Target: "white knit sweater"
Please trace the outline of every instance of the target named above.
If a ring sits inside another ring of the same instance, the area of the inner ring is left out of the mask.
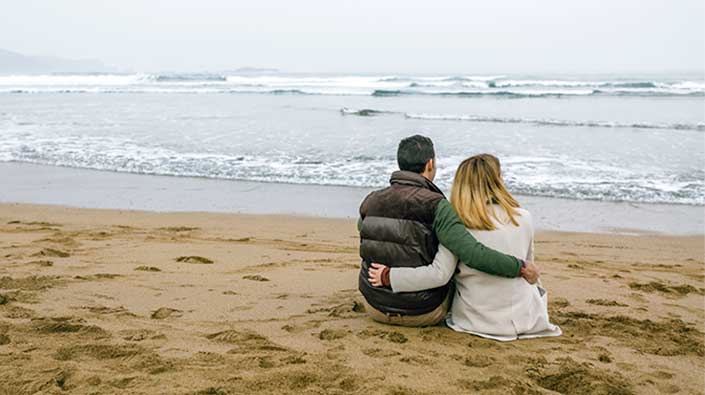
[[[453,275],[457,266],[458,271],[454,278],[456,289],[450,313],[446,322],[452,329],[502,341],[547,336],[558,336],[562,333],[560,328],[550,323],[547,308],[547,292],[539,285],[531,285],[522,278],[507,278],[490,275],[471,268],[461,263],[457,265],[457,258],[441,244],[432,265],[413,268],[392,268],[390,272],[390,281],[393,292],[408,292],[438,287],[447,283]],[[468,230],[479,242],[490,248],[528,261],[533,259],[533,242],[534,232],[531,214],[523,209],[517,209],[520,215],[516,217],[519,227],[510,223],[504,209],[498,205],[492,205],[499,219],[494,221],[497,229],[490,231]]]

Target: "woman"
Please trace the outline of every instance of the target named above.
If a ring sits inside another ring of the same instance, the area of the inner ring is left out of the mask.
[[[455,292],[450,313],[446,319],[447,325],[454,330],[502,341],[548,336],[560,336],[560,328],[550,323],[547,308],[547,294],[539,283],[532,285],[522,278],[506,278],[494,276],[475,270],[463,264],[457,265],[457,258],[443,246],[439,244],[439,249],[432,265],[414,268],[390,268],[388,275],[388,282],[394,292],[406,292],[434,288],[446,284],[454,274]],[[534,230],[530,213],[522,208],[506,188],[502,180],[499,160],[490,154],[481,154],[467,159],[458,166],[451,195],[451,202],[471,234],[485,246],[527,261],[533,261],[533,244]],[[387,267],[374,263],[369,271],[370,283],[381,287]]]

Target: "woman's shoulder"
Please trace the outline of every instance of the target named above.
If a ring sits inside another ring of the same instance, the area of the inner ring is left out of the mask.
[[[532,219],[532,215],[530,211],[524,208],[519,207],[515,209],[519,214],[519,215],[528,219]]]
[[[530,212],[522,207],[517,207],[513,209],[517,215],[514,215],[514,219],[518,222],[519,226],[526,226],[533,227],[533,218]],[[499,224],[506,224],[510,222],[509,215],[505,208],[498,204],[494,205],[495,215],[498,215],[494,220],[495,224],[499,226]]]
[[[514,211],[518,213],[519,215],[520,216],[530,220],[532,219],[532,217],[531,213],[527,209],[520,207],[516,207],[515,206]],[[506,210],[502,206],[498,204],[494,204],[494,209],[498,212],[504,215],[508,214],[507,213]]]
[[[523,208],[516,208],[516,210],[519,215],[515,217],[521,227],[525,228],[529,230],[529,232],[533,234],[534,228],[534,223],[533,218],[531,212]]]

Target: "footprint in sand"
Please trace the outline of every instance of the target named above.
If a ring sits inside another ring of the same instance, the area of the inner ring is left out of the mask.
[[[213,352],[204,351],[200,351],[188,358],[189,363],[196,365],[207,366],[221,366],[227,363],[226,358],[220,354]]]
[[[347,332],[343,330],[329,329],[325,329],[318,334],[319,339],[328,341],[340,339],[346,337],[348,333]]]
[[[585,336],[596,335],[610,337],[623,343],[632,349],[649,354],[664,356],[694,355],[702,357],[705,353],[705,343],[702,337],[702,333],[695,327],[679,319],[672,319],[657,321],[646,319],[642,320],[622,315],[605,315],[575,311],[566,311],[558,310],[553,313],[552,320],[572,333],[579,333]],[[638,333],[649,333],[648,337],[633,335]]]
[[[228,351],[229,354],[249,354],[256,351],[261,352],[286,352],[290,350],[271,341],[266,337],[254,332],[230,329],[215,333],[206,335],[207,339],[229,344],[235,347]]]
[[[172,316],[177,317],[183,316],[182,315],[182,311],[180,310],[165,307],[161,307],[152,313],[151,316],[152,319],[165,319]]]
[[[147,329],[131,329],[120,331],[120,333],[124,340],[129,341],[138,342],[150,339],[155,340],[165,338],[163,334]]]
[[[373,337],[378,337],[382,339],[385,339],[391,342],[396,343],[402,344],[407,342],[408,338],[400,332],[394,331],[388,331],[390,332],[379,330],[364,330],[358,333],[358,337],[363,338]]]
[[[539,369],[531,374],[538,385],[546,389],[560,393],[567,393],[586,394],[598,392],[612,394],[630,394],[634,393],[632,386],[626,378],[618,373],[614,373],[608,370],[603,370],[586,363],[580,363],[575,361],[568,357],[562,361],[560,365],[553,365],[546,369]]]
[[[621,303],[614,300],[600,299],[587,299],[585,303],[602,306],[619,307],[628,307],[628,305],[626,304]]]
[[[215,262],[207,258],[198,256],[181,256],[177,258],[176,259],[177,262],[195,264],[212,264]]]
[[[106,331],[98,326],[87,324],[83,319],[76,317],[69,316],[65,317],[42,317],[32,319],[30,325],[31,329],[39,333],[54,334],[77,333],[102,338],[108,337],[111,335]]]
[[[33,264],[34,264],[45,267],[49,267],[53,266],[53,262],[48,260],[37,260],[33,261],[27,262],[28,265]]]
[[[462,364],[469,367],[473,367],[482,368],[487,367],[491,365],[495,362],[494,358],[484,355],[479,354],[477,355],[468,356],[464,358],[460,357],[459,360]]]
[[[306,359],[301,356],[296,355],[293,355],[280,359],[280,362],[282,362],[286,364],[304,364],[307,362]]]
[[[260,275],[247,275],[242,277],[245,279],[253,281],[265,282],[270,281],[269,279]]]
[[[102,360],[134,357],[139,355],[145,353],[145,349],[133,344],[118,345],[108,344],[102,344],[80,344],[62,347],[58,349],[54,356],[55,359],[62,361],[74,360],[82,356],[88,356]]]
[[[648,283],[639,283],[633,282],[629,283],[629,287],[635,290],[652,293],[653,292],[658,292],[670,294],[686,295],[690,293],[705,294],[705,289],[695,287],[687,284],[675,285],[668,285],[661,282],[653,281]]]
[[[111,273],[99,273],[85,276],[81,275],[77,275],[73,277],[74,279],[79,280],[86,280],[91,281],[96,280],[113,279],[123,277],[123,275]]]
[[[370,348],[362,350],[363,354],[375,358],[388,358],[396,356],[401,355],[401,353],[397,351],[393,350],[385,350],[378,348]]]
[[[163,227],[158,229],[160,230],[170,232],[186,232],[198,230],[200,229],[197,227],[177,226],[175,227]]]
[[[56,232],[54,235],[40,239],[32,243],[50,243],[59,244],[67,248],[74,248],[79,246],[79,243],[72,238],[64,235],[60,232]]]
[[[422,366],[428,366],[433,365],[433,361],[430,359],[422,356],[416,355],[412,355],[414,356],[409,356],[401,357],[399,360],[400,362],[413,365]]]
[[[137,317],[136,315],[130,312],[122,306],[115,307],[101,306],[82,306],[77,308],[89,311],[90,313],[102,315],[115,315],[122,316]]]
[[[365,308],[363,304],[357,301],[352,301],[329,307],[313,308],[307,309],[306,312],[310,314],[314,314],[322,312],[327,312],[329,317],[349,318],[354,317],[358,314],[365,312]]]
[[[50,288],[60,280],[58,276],[32,276],[20,278],[15,278],[7,276],[0,277],[0,289],[20,289],[25,291],[32,290],[42,290]]]
[[[570,306],[570,302],[567,299],[563,298],[553,298],[553,299],[551,302],[552,306],[559,308],[562,308]]]
[[[40,251],[32,255],[33,256],[45,256],[54,257],[65,258],[70,256],[70,254],[66,252],[60,250],[49,248],[45,248]]]
[[[18,220],[13,220],[6,223],[8,224],[23,225],[34,226],[55,227],[59,227],[63,225],[59,224],[42,221],[35,221],[25,222]]]
[[[146,266],[142,265],[135,268],[134,270],[139,271],[158,272],[159,272],[162,270],[158,268],[153,266]]]

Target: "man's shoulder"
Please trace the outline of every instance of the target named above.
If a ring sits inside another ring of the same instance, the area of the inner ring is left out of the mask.
[[[389,186],[387,187],[371,191],[364,197],[360,205],[361,210],[362,209],[368,201],[381,193],[384,193],[387,189],[391,188]]]
[[[366,195],[360,204],[359,212],[361,217],[366,216],[368,210],[371,202],[375,200],[375,198],[381,194],[385,194],[383,193],[391,187],[387,187],[372,191]]]
[[[392,189],[392,185],[391,185],[377,189],[374,190],[368,193],[365,199],[378,194],[387,192],[391,187]]]
[[[441,193],[425,188],[416,188],[420,191],[418,193],[423,196],[429,198],[427,199],[438,201],[446,198],[445,197],[442,193]]]
[[[379,216],[403,219],[417,219],[428,224],[432,224],[436,215],[439,202],[446,198],[440,193],[416,186],[394,184],[386,188],[370,192],[360,205],[360,213],[361,217],[372,216]]]
[[[394,184],[371,192],[363,199],[363,203],[373,197],[387,196],[391,195],[400,200],[413,199],[413,198],[436,202],[445,199],[445,196],[441,193],[426,188],[409,185]]]

